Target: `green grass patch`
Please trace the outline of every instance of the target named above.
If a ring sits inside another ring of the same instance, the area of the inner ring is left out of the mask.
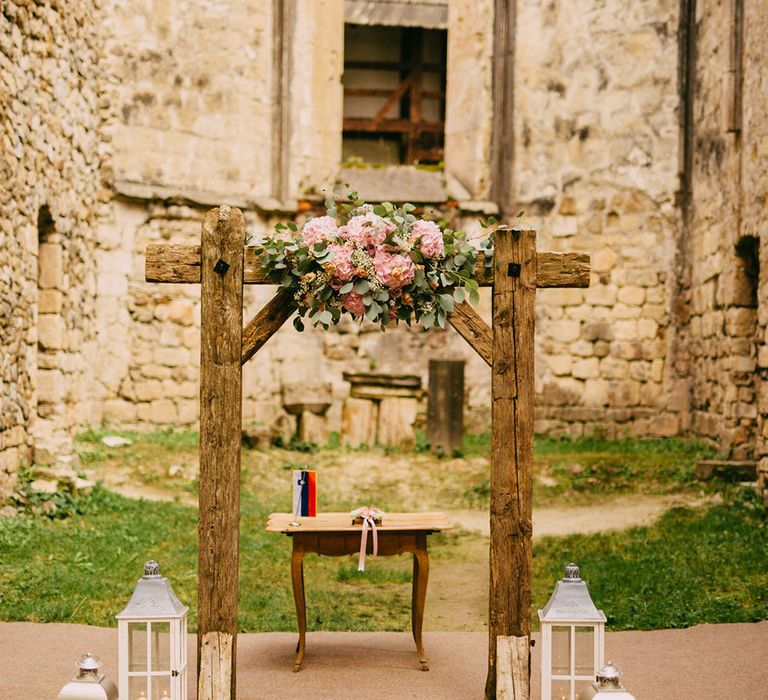
[[[545,539],[534,547],[534,579],[553,582],[562,577],[565,564],[573,560],[581,565],[581,575],[587,582],[594,601],[606,613],[611,630],[677,628],[703,623],[752,622],[768,618],[768,534],[766,509],[751,503],[735,502],[698,509],[675,509],[665,514],[651,527],[634,528],[621,532]],[[550,594],[539,585],[534,587],[534,607],[542,608]]]

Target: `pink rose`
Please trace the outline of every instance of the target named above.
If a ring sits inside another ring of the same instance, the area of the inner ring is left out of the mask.
[[[353,291],[346,294],[342,297],[342,306],[355,316],[358,317],[363,316],[365,312],[365,307],[362,296]]]
[[[386,286],[391,289],[400,288],[412,282],[414,278],[415,270],[412,260],[408,257],[398,254],[392,254],[379,249],[374,256],[374,266],[378,279]]]
[[[351,218],[346,225],[339,228],[339,235],[344,239],[351,242],[355,247],[364,248],[380,245],[389,233],[393,232],[397,229],[391,222],[373,213],[363,214]]]
[[[344,282],[351,280],[355,276],[356,267],[351,260],[352,250],[348,245],[335,244],[331,244],[328,249],[333,253],[332,259],[323,266],[326,271],[330,273],[333,277]]]
[[[426,257],[433,258],[440,257],[444,255],[443,235],[438,225],[434,221],[417,220],[411,229],[410,240],[415,243],[417,242],[421,251]]]
[[[305,243],[310,247],[317,243],[335,239],[338,235],[338,229],[335,219],[329,216],[324,216],[312,218],[307,220],[302,229],[302,237]]]

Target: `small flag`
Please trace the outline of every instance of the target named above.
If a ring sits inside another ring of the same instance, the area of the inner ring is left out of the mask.
[[[316,517],[317,513],[317,472],[314,470],[293,470],[293,496],[294,512],[301,516]]]

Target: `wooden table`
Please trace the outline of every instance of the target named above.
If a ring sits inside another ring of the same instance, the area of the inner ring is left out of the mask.
[[[269,516],[266,531],[283,533],[292,537],[291,576],[299,630],[297,653],[293,671],[299,672],[304,657],[306,633],[306,614],[303,569],[304,555],[312,553],[328,556],[340,556],[358,553],[361,545],[361,525],[353,525],[350,513],[324,513],[314,517],[299,517],[300,526],[290,526],[295,517],[289,513],[274,513]],[[428,661],[422,644],[422,626],[429,570],[427,535],[437,531],[451,529],[453,525],[444,513],[384,513],[382,525],[377,525],[378,539],[378,554],[384,556],[397,555],[409,552],[413,554],[412,610],[411,624],[412,632],[422,670],[429,670]],[[372,554],[372,536],[369,531],[367,539],[367,554]]]

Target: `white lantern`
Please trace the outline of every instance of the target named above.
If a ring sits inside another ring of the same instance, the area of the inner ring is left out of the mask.
[[[119,642],[119,683],[121,700],[187,700],[187,607],[178,600],[167,578],[160,575],[159,564],[152,560],[145,564],[143,577],[138,581],[132,597],[123,611],[117,615]]]
[[[101,661],[91,653],[84,654],[77,664],[78,670],[77,676],[64,686],[58,695],[56,700],[118,700],[118,692],[113,682],[100,673],[99,669],[102,665]]]
[[[595,682],[582,691],[579,696],[579,700],[635,700],[634,696],[625,690],[619,681],[621,674],[617,668],[610,662],[597,673]]]
[[[580,578],[578,565],[570,564],[565,569],[565,578],[557,582],[555,589],[544,609],[539,611],[542,644],[541,663],[542,700],[575,700],[581,690],[589,686],[604,663],[604,627],[606,618],[603,612],[597,609],[590,596],[585,582]]]

